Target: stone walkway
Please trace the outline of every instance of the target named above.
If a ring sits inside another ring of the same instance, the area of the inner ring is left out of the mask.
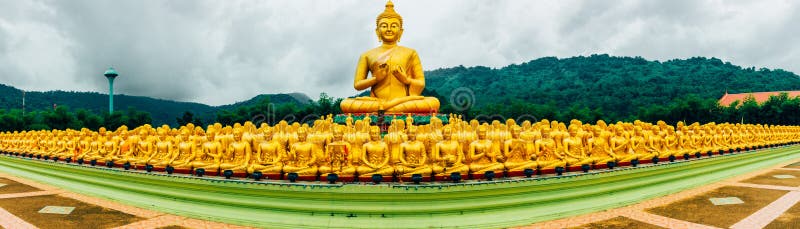
[[[26,185],[40,189],[40,191],[4,194],[0,194],[0,199],[33,197],[58,195],[58,196],[72,199],[86,203],[121,212],[144,219],[139,221],[117,227],[116,228],[161,228],[165,227],[178,228],[249,228],[245,227],[214,222],[195,219],[167,214],[159,212],[120,204],[112,201],[82,195],[65,191],[54,187],[0,173],[0,178],[5,178]],[[0,207],[0,228],[37,228],[37,222],[27,222],[19,217]],[[91,226],[93,222],[84,222]]]
[[[787,186],[749,183],[744,181],[772,172],[789,171],[800,171],[798,168],[787,168],[799,161],[788,161],[766,169],[756,171],[719,182],[670,195],[649,200],[625,207],[556,220],[539,223],[519,228],[591,228],[588,224],[595,224],[621,216],[655,226],[667,228],[720,228],[718,227],[696,223],[654,214],[645,210],[667,205],[701,195],[723,187],[742,187],[766,190],[779,190],[789,192],[754,213],[732,225],[730,228],[764,228],[800,201],[800,186]],[[792,224],[800,226],[800,217],[792,220]],[[725,217],[725,215],[719,215],[715,217]],[[786,178],[799,180],[800,178]]]

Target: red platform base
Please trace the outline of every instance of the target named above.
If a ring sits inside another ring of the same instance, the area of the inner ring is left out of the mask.
[[[631,166],[631,162],[629,161],[625,162],[618,162],[616,166],[617,167],[627,166]]]
[[[448,175],[436,175],[434,176],[433,177],[434,181],[448,181],[450,180],[450,176]]]
[[[218,176],[220,173],[217,171],[209,171],[207,170],[205,171],[203,176]],[[197,175],[193,172],[197,170],[195,169],[194,168],[190,174],[193,175]]]
[[[262,177],[267,179],[274,180],[280,180],[282,174],[262,174]]]
[[[471,173],[470,175],[471,179],[480,180],[486,179],[485,178],[485,173],[481,172],[482,173]],[[503,171],[494,171],[494,176],[496,176],[492,179],[502,178],[503,176]],[[463,177],[462,178],[463,180]]]
[[[540,170],[540,172],[542,175],[547,174],[554,174],[556,173],[554,168],[552,169],[544,169]]]
[[[372,178],[371,175],[367,175],[369,176],[358,176],[359,182],[372,182]],[[393,179],[391,175],[384,175],[382,178],[382,182],[392,182],[392,178]]]
[[[192,174],[192,172],[193,170],[189,168],[175,168],[173,171],[173,173],[182,174]]]
[[[519,170],[517,171],[508,171],[507,173],[508,177],[525,177],[524,170]],[[535,169],[534,170],[535,172]]]
[[[340,176],[338,179],[338,181],[343,182],[356,182],[356,177],[352,176]]]
[[[411,177],[406,177],[402,176],[404,177],[400,177],[400,180],[404,182],[413,182]],[[422,182],[429,182],[431,181],[431,177],[429,176],[422,176]]]
[[[317,180],[317,176],[300,175],[299,175],[297,179],[299,181],[315,181]]]

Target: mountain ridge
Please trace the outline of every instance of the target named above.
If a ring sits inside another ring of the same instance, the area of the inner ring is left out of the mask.
[[[549,111],[534,111],[539,108],[529,106],[547,106],[549,110],[586,109],[612,120],[627,120],[653,105],[666,105],[676,99],[691,95],[706,99],[719,99],[726,91],[730,93],[800,90],[800,76],[786,70],[749,67],[744,68],[716,58],[697,57],[664,61],[648,60],[641,57],[612,56],[604,54],[563,58],[544,57],[518,64],[512,64],[498,68],[480,66],[466,67],[462,65],[426,71],[426,89],[424,95],[438,97],[442,103],[441,113],[471,113],[473,118],[479,112],[493,114],[531,114],[538,117],[547,117]],[[275,105],[290,103],[297,105],[307,105],[311,100],[307,95],[300,93],[280,94],[261,94],[246,100],[218,106],[131,95],[115,95],[115,109],[122,110],[131,107],[151,113],[155,125],[176,123],[175,119],[188,110],[205,122],[215,120],[218,111],[233,111],[240,107],[251,107],[267,97]],[[66,105],[73,109],[84,109],[99,113],[107,111],[107,94],[96,92],[45,91],[41,92],[27,92],[26,110],[51,109],[54,103],[60,106]],[[22,91],[11,86],[0,84],[0,108],[21,108],[20,95]],[[468,107],[453,106],[452,102],[463,103],[467,101]],[[466,92],[466,100],[459,95],[453,92]]]

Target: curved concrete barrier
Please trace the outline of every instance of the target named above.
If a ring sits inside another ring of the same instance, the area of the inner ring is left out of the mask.
[[[101,169],[78,165],[7,156],[0,157],[0,171],[62,188],[79,193],[109,199],[136,206],[192,217],[244,225],[277,228],[294,228],[303,227],[318,228],[341,227],[353,228],[502,227],[516,226],[623,206],[710,183],[789,160],[800,158],[800,146],[788,146],[691,161],[548,179],[519,179],[493,182],[425,185],[299,185],[169,176],[130,172],[116,169]]]

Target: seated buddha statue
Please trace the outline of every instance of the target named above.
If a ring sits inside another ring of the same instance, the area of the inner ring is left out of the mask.
[[[268,129],[265,130],[264,138],[256,145],[254,159],[251,165],[248,169],[248,174],[257,171],[261,172],[271,178],[275,179],[275,173],[279,176],[282,172],[284,161],[286,159],[280,143],[273,139],[274,133]]]
[[[630,150],[629,139],[625,137],[623,127],[619,126],[609,126],[609,128],[615,132],[613,134],[609,131],[599,128],[595,128],[595,134],[589,141],[587,152],[587,158],[579,164],[606,165],[610,162],[629,162],[636,156],[631,156]]]
[[[343,136],[344,134],[344,127],[340,126],[335,126],[333,129],[333,137],[331,142],[325,146],[325,152],[323,155],[329,159],[320,161],[325,161],[325,163],[319,166],[319,172],[323,175],[331,173],[337,174],[343,177],[354,177],[354,171],[349,171],[345,172],[346,169],[352,166],[349,160],[350,152],[352,148],[350,143],[344,140]]]
[[[664,139],[664,144],[667,154],[677,157],[681,156],[687,159],[691,156],[688,152],[684,152],[679,145],[680,137],[676,131],[670,126],[667,130]],[[658,156],[660,155],[655,155]]]
[[[433,171],[427,162],[428,161],[425,144],[421,141],[417,140],[417,127],[409,127],[407,135],[408,141],[402,143],[400,147],[400,158],[399,156],[400,163],[394,166],[395,171],[401,178],[407,180],[414,174],[419,174],[425,177],[429,176]]]
[[[470,172],[473,177],[480,177],[486,172],[491,171],[497,174],[501,174],[504,168],[503,164],[498,162],[498,157],[502,153],[499,148],[493,148],[493,142],[487,138],[488,127],[484,125],[478,127],[477,133],[478,139],[470,143],[470,147],[467,154],[470,160],[469,164]]]
[[[542,127],[541,132],[541,138],[535,140],[534,144],[536,155],[537,164],[543,173],[548,173],[555,170],[556,167],[566,168],[567,158],[566,154],[558,151],[556,142],[550,136],[551,131],[548,125]]]
[[[559,139],[555,135],[560,135],[562,145],[560,150],[557,145],[557,150],[564,154],[567,157],[563,157],[566,161],[567,166],[570,167],[586,165],[590,165],[592,159],[588,157],[586,150],[587,146],[583,143],[581,138],[577,137],[578,128],[570,128],[567,133],[560,129],[565,129],[563,123],[557,124],[557,125],[560,130],[553,131],[550,135],[555,139]],[[560,142],[556,140],[556,143]]]
[[[130,163],[135,160],[138,153],[138,146],[140,139],[139,135],[137,134],[135,129],[131,131],[135,134],[131,134],[126,131],[121,132],[122,141],[121,141],[119,146],[120,150],[118,154],[111,159],[116,163],[121,164]]]
[[[634,161],[638,161],[639,159],[638,154],[634,153],[633,149],[630,144],[630,138],[626,137],[624,131],[621,126],[616,126],[612,127],[608,126],[614,130],[614,135],[610,138],[609,142],[611,146],[611,151],[616,156],[617,164],[622,165],[630,165]]]
[[[154,152],[151,153],[148,160],[145,163],[156,166],[160,168],[166,167],[168,165],[169,159],[173,154],[175,150],[174,150],[172,138],[168,133],[167,129],[161,128],[157,129],[158,138],[154,144]]]
[[[359,175],[360,179],[368,179],[375,174],[380,174],[385,178],[393,176],[394,168],[389,164],[390,156],[389,147],[380,137],[380,128],[377,126],[370,126],[369,135],[370,133],[370,141],[362,145],[362,150],[363,154],[361,160],[361,166],[351,168]],[[346,173],[351,173],[348,169]]]
[[[369,124],[364,122],[363,120],[358,120],[354,122],[354,127],[349,134],[345,134],[343,138],[352,146],[356,146],[349,149],[349,154],[348,158],[353,166],[358,166],[361,162],[361,158],[363,154],[361,146],[365,143],[369,141],[370,137],[368,131]]]
[[[448,177],[450,173],[459,173],[465,176],[469,171],[469,167],[464,162],[465,157],[462,144],[452,138],[455,134],[450,126],[445,126],[442,131],[442,140],[436,143],[432,149],[431,156],[431,160],[435,163],[432,169],[436,175],[438,180]]]
[[[307,136],[308,130],[305,128],[299,128],[296,133],[298,138],[297,142],[291,144],[288,155],[289,159],[282,170],[286,173],[297,173],[302,179],[300,180],[305,180],[315,178],[318,172],[318,162],[317,153],[315,153],[315,145],[307,140]]]
[[[538,169],[537,157],[534,140],[526,141],[519,137],[522,130],[521,127],[512,125],[511,130],[511,139],[506,140],[503,145],[503,157],[504,159],[503,164],[506,170],[511,174],[519,174],[526,169]]]
[[[77,159],[82,159],[85,161],[94,160],[100,157],[99,146],[101,141],[104,141],[103,136],[101,136],[96,132],[87,132],[84,139],[81,143],[81,154],[78,155]]]
[[[385,7],[385,11],[376,18],[376,34],[382,43],[379,47],[369,50],[360,56],[356,69],[354,84],[356,90],[370,89],[370,96],[344,99],[341,103],[341,110],[345,113],[369,113],[383,111],[390,113],[434,113],[438,111],[440,104],[437,98],[421,96],[425,83],[422,65],[416,51],[412,49],[397,45],[403,33],[403,24],[402,17],[394,11],[394,5],[390,0]],[[373,77],[367,77],[369,72]]]
[[[113,161],[113,159],[120,151],[119,145],[120,141],[120,138],[116,136],[111,136],[112,132],[107,132],[107,136],[104,141],[100,147],[101,157],[99,160],[100,163],[104,163],[108,161]]]
[[[56,156],[62,159],[73,158],[75,157],[75,150],[77,147],[77,136],[76,132],[72,131],[68,131],[64,139],[64,149]]]
[[[213,126],[209,126],[209,127],[205,134],[205,139],[200,141],[199,150],[195,151],[195,153],[190,160],[191,161],[191,165],[195,170],[201,168],[207,171],[216,172],[219,168],[219,162],[223,155],[224,151],[221,144],[218,140],[216,135],[217,133],[217,128]]]
[[[192,167],[191,164],[192,157],[195,156],[195,152],[198,150],[194,142],[190,141],[190,130],[186,129],[182,129],[180,134],[177,138],[176,150],[174,151],[167,164],[168,165],[176,169],[191,170]]]
[[[252,146],[250,142],[244,138],[244,130],[243,126],[238,128],[234,128],[232,133],[233,141],[230,142],[223,156],[220,161],[220,171],[231,170],[237,174],[245,174],[251,161],[252,151]]]
[[[646,131],[640,126],[635,127],[634,135],[630,138],[630,142],[631,148],[636,158],[631,160],[650,160],[655,157],[659,157],[659,152],[655,148],[651,147],[651,143],[650,139],[654,137],[650,133],[650,131]],[[680,153],[677,149],[677,136],[667,135],[669,137],[664,139],[664,143],[666,150],[664,153],[668,153],[670,155],[674,154],[676,155]]]

